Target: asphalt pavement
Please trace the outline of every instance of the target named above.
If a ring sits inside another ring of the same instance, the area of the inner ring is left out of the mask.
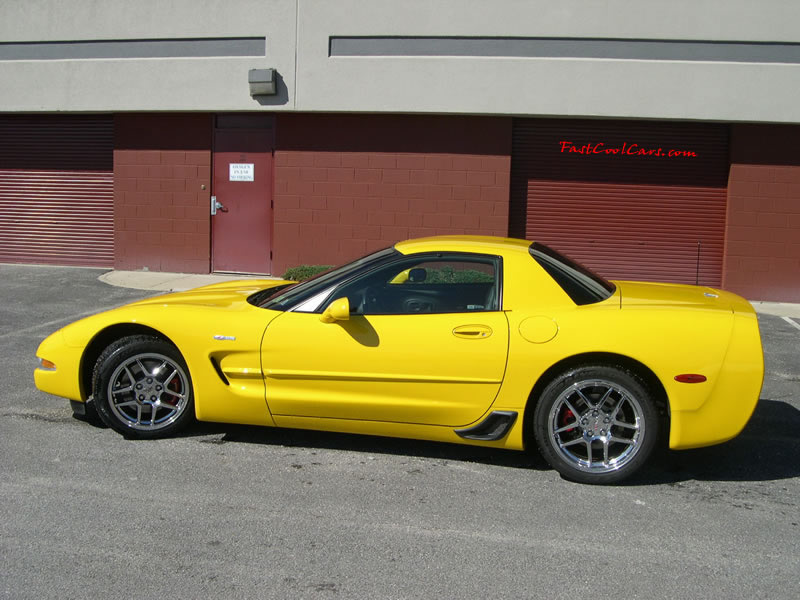
[[[516,598],[798,598],[800,590],[800,315],[759,314],[767,376],[754,417],[740,436],[722,446],[663,454],[625,486],[591,487],[565,482],[537,455],[433,443],[200,423],[178,438],[150,441],[127,440],[110,430],[73,418],[67,401],[41,393],[32,384],[36,345],[52,331],[82,316],[153,294],[153,285],[175,290],[194,281],[150,283],[147,291],[113,286],[99,280],[102,270],[0,265],[0,552],[0,596],[10,598]]]

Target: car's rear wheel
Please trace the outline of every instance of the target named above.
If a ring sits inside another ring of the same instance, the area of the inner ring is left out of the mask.
[[[99,357],[94,369],[93,380],[94,403],[99,416],[108,426],[128,436],[142,438],[152,438],[170,435],[184,427],[193,418],[193,391],[188,369],[183,358],[174,346],[157,337],[141,335],[122,338],[109,346]]]
[[[614,483],[629,477],[643,465],[652,452],[659,436],[660,424],[657,407],[645,382],[635,373],[622,367],[594,365],[575,368],[560,375],[545,388],[536,406],[533,418],[533,431],[540,452],[550,465],[566,478],[583,483],[602,484]]]

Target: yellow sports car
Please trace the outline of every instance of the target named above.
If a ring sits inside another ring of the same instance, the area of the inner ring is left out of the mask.
[[[546,460],[566,478],[587,483],[615,483],[638,470],[661,440],[675,450],[721,443],[739,434],[755,409],[763,379],[763,357],[756,313],[747,301],[731,293],[707,287],[605,280],[542,244],[521,240],[471,236],[445,236],[405,241],[303,282],[251,280],[226,283],[150,298],[80,320],[50,335],[38,348],[37,388],[71,400],[75,412],[85,413],[89,399],[105,424],[130,437],[150,438],[174,433],[195,417],[199,420],[414,438],[521,450],[536,444]]]

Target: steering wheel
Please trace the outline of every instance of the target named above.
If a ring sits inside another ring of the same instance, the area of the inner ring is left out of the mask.
[[[438,304],[435,299],[421,296],[410,296],[403,301],[402,308],[402,313],[429,313],[436,312],[438,308]]]
[[[377,292],[374,288],[367,286],[362,290],[361,297],[358,308],[358,314],[373,314],[378,311],[379,300]]]

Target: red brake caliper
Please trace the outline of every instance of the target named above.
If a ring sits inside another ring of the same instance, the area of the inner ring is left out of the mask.
[[[175,377],[167,386],[167,388],[176,393],[179,393],[179,384]],[[178,399],[172,395],[165,399],[166,403],[173,406],[177,405]]]
[[[571,420],[575,420],[576,418],[572,411],[570,409],[566,409],[562,416],[561,423],[561,427],[565,426],[570,423]],[[568,432],[574,431],[574,427],[566,430]]]

